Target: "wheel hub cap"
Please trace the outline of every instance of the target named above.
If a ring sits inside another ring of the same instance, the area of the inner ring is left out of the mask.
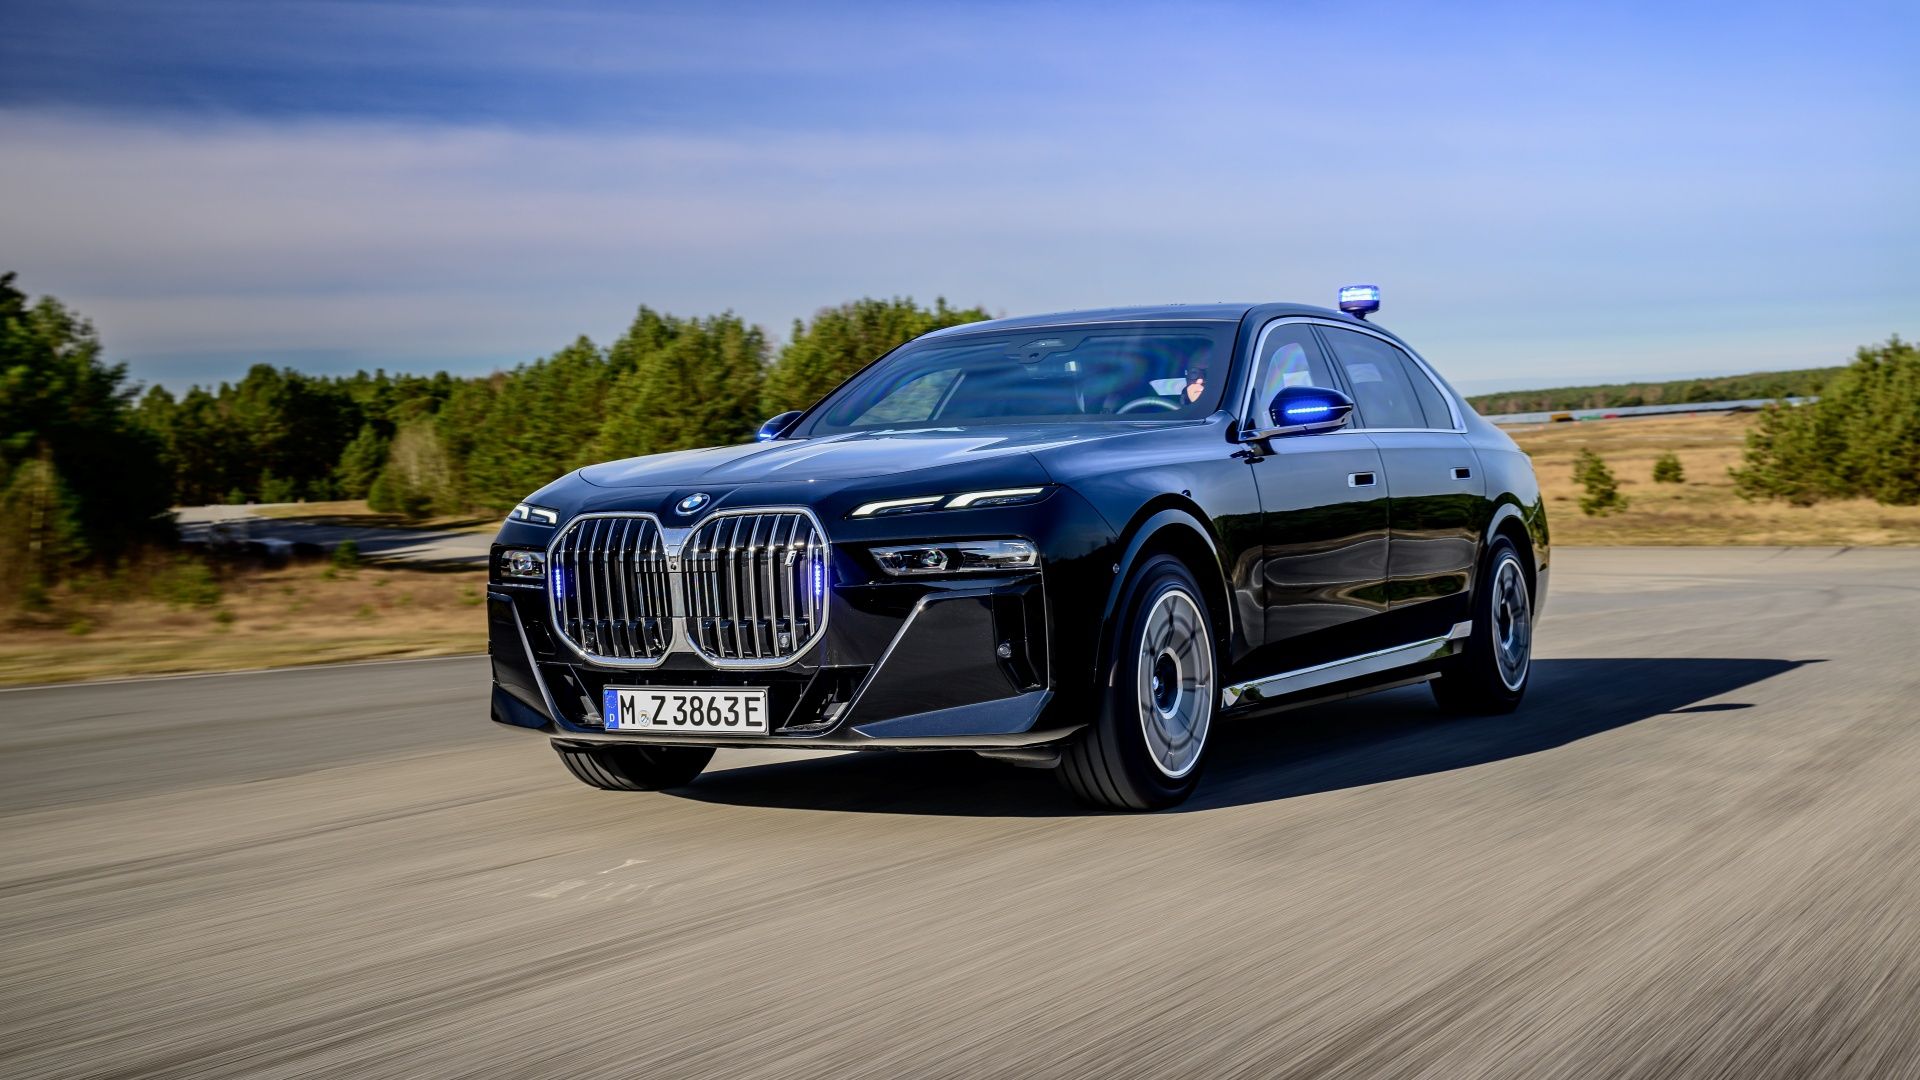
[[[1177,588],[1158,597],[1144,622],[1137,655],[1139,713],[1147,748],[1158,770],[1176,780],[1191,772],[1201,756],[1215,703],[1213,653],[1202,613],[1192,596]]]
[[[1495,662],[1502,682],[1510,690],[1518,690],[1524,683],[1530,661],[1531,628],[1530,601],[1518,559],[1509,555],[1501,559],[1497,568],[1493,588],[1492,613]]]

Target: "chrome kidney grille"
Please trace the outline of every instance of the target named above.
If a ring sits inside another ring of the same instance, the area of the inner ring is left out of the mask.
[[[827,552],[824,538],[810,516],[795,512],[771,511],[715,515],[696,528],[683,548],[682,559],[688,628],[693,648],[707,659],[721,661],[777,661],[791,658],[814,640],[822,626]]]
[[[717,513],[695,527],[672,559],[660,525],[651,515],[606,515],[576,518],[549,548],[549,592],[554,625],[562,637],[587,659],[619,666],[649,666],[665,657],[681,634],[693,652],[718,666],[772,666],[794,659],[817,639],[824,626],[828,544],[813,516],[799,511],[771,510]]]
[[[673,639],[670,580],[661,529],[650,517],[599,517],[576,520],[550,549],[549,575],[556,629],[589,657],[617,660],[654,660],[664,656]]]

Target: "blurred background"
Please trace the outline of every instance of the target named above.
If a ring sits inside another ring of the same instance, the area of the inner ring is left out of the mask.
[[[1920,1053],[1920,756],[1912,647],[1920,638],[1920,85],[1914,4],[700,4],[146,0],[4,0],[0,36],[0,1075],[41,1076],[1675,1076],[1913,1075]],[[1126,304],[1226,300],[1332,303],[1341,284],[1382,286],[1381,324],[1402,335],[1532,455],[1549,504],[1555,563],[1527,704],[1510,718],[1443,718],[1420,686],[1224,727],[1195,800],[1151,818],[1089,814],[1037,772],[952,754],[828,755],[730,749],[689,789],[621,797],[572,783],[544,747],[486,722],[485,553],[504,510],[556,476],[595,460],[737,441],[912,335],[979,318]]]

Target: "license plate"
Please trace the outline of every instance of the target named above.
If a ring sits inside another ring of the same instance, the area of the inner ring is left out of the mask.
[[[604,728],[610,732],[661,732],[715,734],[766,734],[770,728],[766,689],[706,688],[606,688],[603,693]]]

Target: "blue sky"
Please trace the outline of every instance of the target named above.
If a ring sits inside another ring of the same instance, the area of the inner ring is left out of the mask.
[[[0,49],[0,267],[82,309],[138,377],[176,385],[235,376],[256,360],[331,372],[366,367],[482,373],[549,353],[581,333],[608,341],[642,303],[686,315],[732,309],[784,338],[793,318],[858,295],[938,296],[1008,314],[1162,300],[1288,299],[1327,303],[1342,282],[1379,282],[1388,324],[1469,389],[1833,364],[1891,332],[1920,336],[1920,81],[1910,55],[1920,24],[1914,5],[1539,6],[1394,5],[501,5],[458,3],[184,3],[9,0]]]

